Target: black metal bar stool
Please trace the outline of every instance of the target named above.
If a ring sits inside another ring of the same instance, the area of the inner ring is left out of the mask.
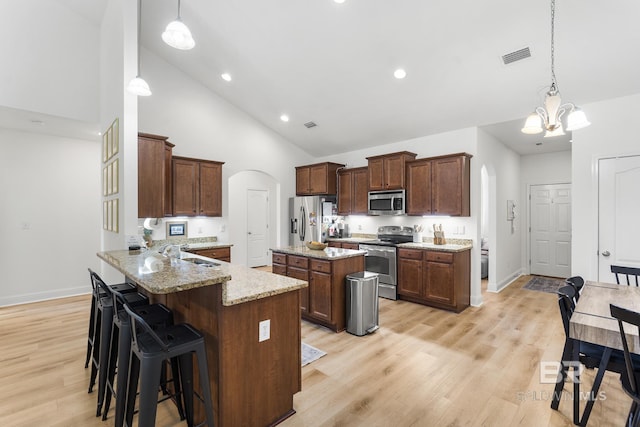
[[[108,368],[105,401],[103,407],[103,420],[106,420],[110,407],[112,396],[115,396],[116,403],[114,427],[122,427],[124,422],[128,374],[131,348],[131,327],[130,318],[124,309],[126,302],[125,295],[111,289],[112,302],[115,308],[111,341],[109,352],[110,356]],[[173,324],[173,314],[164,304],[150,304],[133,308],[136,314],[140,315],[152,328],[165,327]],[[179,377],[179,368],[177,359],[171,359],[172,377],[174,385],[174,392],[170,394],[166,388],[165,368],[161,372],[163,392],[165,396],[162,401],[174,397],[181,421],[185,419]]]
[[[98,378],[98,386],[97,407],[96,416],[100,416],[102,411],[102,404],[104,400],[106,385],[107,370],[109,357],[109,343],[113,322],[113,316],[114,310],[111,296],[102,296],[106,293],[100,293],[100,289],[104,290],[107,286],[104,282],[95,272],[91,271],[92,286],[97,290],[98,296],[96,306],[96,318],[94,330],[93,347],[91,362],[91,373],[88,393],[92,393],[96,378]],[[129,292],[123,295],[127,303],[133,306],[148,305],[148,298],[142,294]]]
[[[89,268],[90,279],[92,286],[92,296],[90,312],[88,336],[88,340],[85,364],[85,368],[88,368],[94,344],[94,331],[97,318],[97,308],[98,294],[102,294],[101,289],[96,289],[92,277],[93,271]],[[110,289],[113,289],[121,293],[126,293],[137,292],[135,285],[128,283],[122,283],[120,284],[109,285]]]
[[[189,324],[174,325],[154,330],[146,323],[142,317],[134,312],[130,306],[124,305],[125,309],[131,320],[132,344],[128,383],[126,410],[126,425],[131,427],[132,423],[138,383],[140,381],[139,415],[138,422],[138,427],[153,427],[155,423],[157,404],[157,392],[159,385],[163,360],[177,357],[179,362],[186,416],[188,425],[193,427],[193,398],[194,394],[193,381],[193,366],[192,353],[196,353],[198,365],[200,385],[202,394],[201,399],[204,403],[206,416],[206,423],[209,427],[213,427],[213,411],[204,339],[203,335]]]

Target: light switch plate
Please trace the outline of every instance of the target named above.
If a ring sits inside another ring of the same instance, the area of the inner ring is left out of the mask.
[[[259,322],[259,342],[262,342],[267,340],[270,339],[270,319],[268,319],[263,321]]]

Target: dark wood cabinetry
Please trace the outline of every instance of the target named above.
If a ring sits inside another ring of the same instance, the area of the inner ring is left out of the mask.
[[[415,249],[398,248],[398,294],[400,299],[460,312],[470,305],[470,250],[455,253]]]
[[[335,195],[337,190],[336,185],[336,175],[339,168],[344,167],[343,164],[327,162],[316,164],[296,167],[296,193],[298,196],[311,195]]]
[[[433,215],[470,216],[470,161],[471,155],[464,153],[414,160],[406,163],[407,202],[406,209],[408,215]]]
[[[138,218],[160,218],[172,215],[172,190],[171,165],[173,144],[167,141],[168,137],[144,133],[138,133]]]
[[[378,156],[367,157],[368,163],[368,191],[400,189],[405,189],[405,163],[416,158],[417,154],[405,151]]]
[[[326,260],[282,253],[274,251],[272,257],[272,273],[284,275],[302,280],[308,281],[309,287],[301,289],[301,310],[303,319],[325,326],[337,332],[343,331],[346,327],[345,288],[345,275],[364,270],[364,256],[360,256],[330,260]]]
[[[333,247],[347,249],[357,250],[359,249],[359,245],[358,243],[350,242],[328,241],[328,246]]]
[[[222,168],[223,162],[187,158],[174,156],[172,160],[173,186],[173,216],[222,216]]]
[[[368,167],[360,167],[362,168],[343,169],[338,172],[338,188],[337,203],[338,215],[363,214],[367,214],[368,210]]]
[[[231,256],[229,247],[225,247],[221,248],[214,248],[194,250],[189,250],[189,252],[202,256],[209,258],[216,259],[227,262],[231,262]]]

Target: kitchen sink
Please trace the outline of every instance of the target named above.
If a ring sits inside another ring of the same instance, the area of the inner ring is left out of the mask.
[[[191,257],[187,258],[182,258],[183,262],[184,261],[190,262],[194,264],[199,265],[206,267],[218,267],[222,264],[216,262],[199,258]]]

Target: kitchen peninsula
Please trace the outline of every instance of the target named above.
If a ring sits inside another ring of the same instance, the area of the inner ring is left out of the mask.
[[[154,302],[163,303],[173,311],[175,321],[190,323],[204,334],[205,338],[215,420],[215,426],[263,426],[276,424],[295,413],[292,396],[301,389],[301,351],[300,290],[307,286],[306,281],[280,276],[190,254],[182,254],[182,258],[169,258],[152,251],[121,251],[98,252],[98,257],[122,273]],[[270,319],[270,337],[260,342],[259,323]],[[203,419],[203,406],[196,403],[197,419]]]

